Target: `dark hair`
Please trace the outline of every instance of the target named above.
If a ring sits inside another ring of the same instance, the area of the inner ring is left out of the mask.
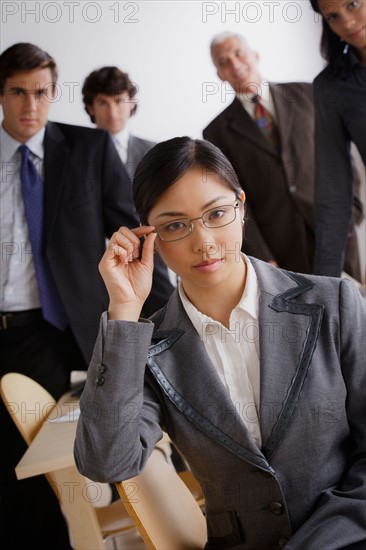
[[[344,53],[345,43],[341,41],[340,37],[331,29],[328,23],[321,13],[319,7],[318,0],[310,0],[311,5],[315,12],[319,13],[322,17],[322,33],[320,45],[320,51],[322,56],[328,63],[328,70],[335,75],[347,75],[350,65],[350,55],[345,55]]]
[[[213,173],[220,176],[227,186],[232,189],[239,199],[242,190],[235,172],[230,162],[218,147],[207,141],[194,139],[185,136],[175,138],[159,143],[147,152],[136,168],[133,185],[133,199],[142,224],[147,224],[147,218],[153,206],[160,196],[190,169],[195,168],[202,168],[202,175]]]
[[[42,69],[49,68],[52,75],[53,90],[55,90],[58,74],[57,66],[55,61],[48,53],[36,46],[30,43],[17,43],[4,51],[0,56],[0,94],[4,94],[4,87],[7,80],[8,79],[15,74],[22,71],[30,71],[36,69]]]
[[[87,76],[83,84],[82,93],[85,109],[93,123],[95,123],[95,117],[88,112],[88,106],[91,106],[95,98],[99,94],[104,94],[110,96],[118,95],[125,91],[127,91],[129,98],[132,99],[137,93],[137,87],[130,79],[127,73],[122,72],[120,69],[114,66],[106,66],[94,71]],[[137,106],[136,102],[134,107],[131,111],[131,116],[136,112]]]

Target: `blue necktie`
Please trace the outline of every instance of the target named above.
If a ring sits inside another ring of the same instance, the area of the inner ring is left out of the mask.
[[[67,318],[60,298],[53,279],[49,264],[44,251],[43,228],[43,184],[37,170],[29,156],[30,152],[29,147],[22,145],[18,148],[22,156],[20,172],[21,178],[21,188],[23,197],[25,212],[29,233],[39,292],[42,308],[42,314],[44,319],[59,329],[64,330],[67,324]]]

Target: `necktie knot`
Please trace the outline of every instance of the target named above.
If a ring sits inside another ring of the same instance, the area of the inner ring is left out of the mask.
[[[30,150],[26,145],[22,144],[23,145],[20,145],[18,149],[20,152],[22,156],[25,160],[28,160],[30,152]]]

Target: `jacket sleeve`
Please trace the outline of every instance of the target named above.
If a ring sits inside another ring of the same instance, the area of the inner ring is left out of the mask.
[[[159,403],[152,389],[145,382],[145,367],[154,324],[147,321],[135,323],[124,321],[108,321],[106,312],[102,316],[100,330],[87,376],[86,384],[80,399],[81,414],[78,422],[74,450],[75,463],[79,471],[91,480],[112,483],[127,479],[141,472],[155,445],[163,437],[160,425],[161,416]]]
[[[338,88],[333,87],[323,74],[314,80],[315,110],[315,162],[316,166],[315,185],[315,218],[316,246],[314,268],[315,274],[334,276],[340,276],[344,261],[344,251],[352,217],[353,191],[353,172],[350,151],[350,139],[339,112],[337,110],[337,100]]]
[[[316,549],[342,550],[358,544],[366,544],[366,388],[366,321],[365,302],[361,297],[359,290],[349,280],[343,280],[340,284],[340,332],[339,336],[342,373],[347,390],[346,411],[352,439],[351,444],[352,451],[348,458],[348,467],[338,485],[325,491],[319,499],[317,505],[308,519],[293,536],[286,546],[286,550],[312,550]]]

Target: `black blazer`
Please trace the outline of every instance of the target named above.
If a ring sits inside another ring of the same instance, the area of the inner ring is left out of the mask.
[[[75,337],[87,362],[90,360],[98,330],[100,314],[106,309],[108,302],[107,292],[98,270],[98,264],[105,250],[106,240],[122,225],[132,228],[140,224],[132,201],[131,182],[107,131],[50,122],[46,126],[44,168],[45,192],[45,233],[46,251],[54,278]],[[173,289],[165,266],[160,260],[155,266],[152,290],[143,310],[152,313],[165,304]]]

